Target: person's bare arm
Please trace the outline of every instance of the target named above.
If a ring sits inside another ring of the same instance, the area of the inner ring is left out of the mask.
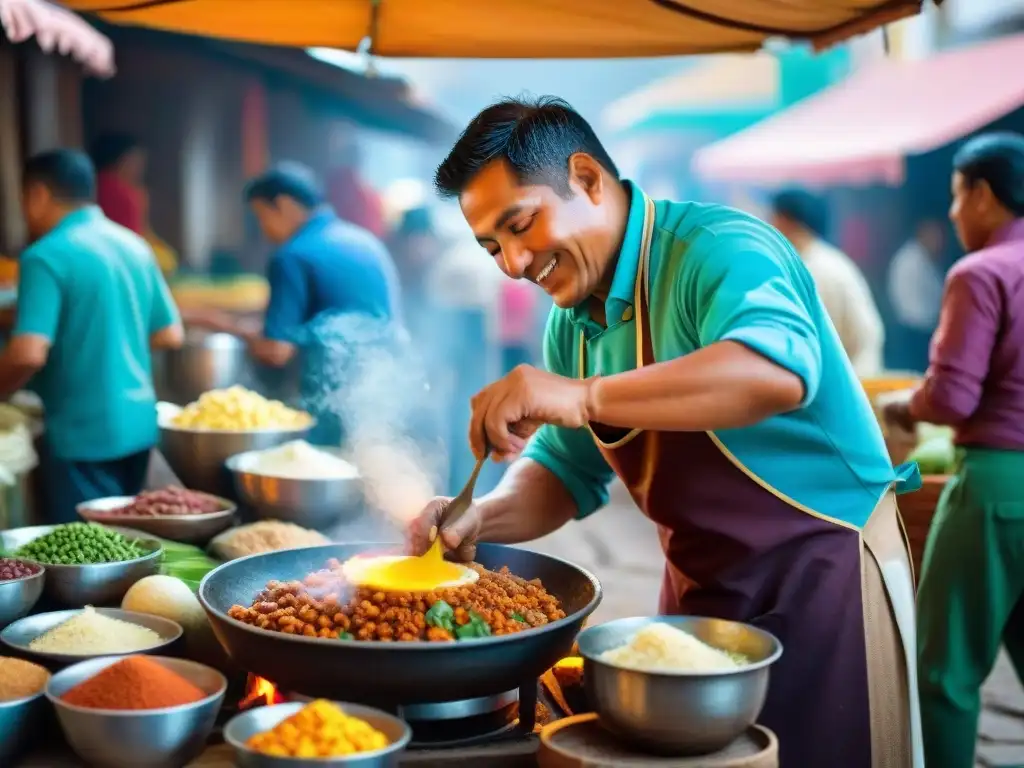
[[[557,530],[574,518],[577,508],[572,496],[560,480],[542,465],[530,459],[520,458],[512,464],[497,487],[491,492],[477,501],[481,520],[480,541],[510,544],[534,540]]]
[[[181,323],[175,323],[158,330],[150,335],[149,341],[151,349],[155,350],[168,349],[177,349],[181,347],[184,342],[184,331]]]

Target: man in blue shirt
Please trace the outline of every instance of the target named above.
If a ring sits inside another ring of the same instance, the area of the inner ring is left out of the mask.
[[[150,248],[139,236],[107,219],[95,204],[96,180],[91,160],[76,150],[56,150],[31,157],[24,170],[23,208],[32,243],[21,256],[17,318],[11,341],[0,357],[0,397],[7,398],[30,381],[44,403],[46,433],[42,461],[45,512],[51,524],[76,520],[76,504],[99,497],[135,495],[143,488],[150,454],[158,436],[156,406],[151,373],[151,349],[180,346],[183,336],[177,312]]]
[[[921,768],[920,732],[914,692],[914,598],[908,551],[901,536],[892,489],[911,472],[893,470],[875,418],[805,266],[781,233],[752,216],[723,206],[652,200],[637,186],[625,180],[587,122],[561,99],[509,100],[489,107],[472,121],[436,174],[441,194],[456,198],[478,242],[508,277],[533,281],[554,299],[543,346],[547,371],[521,365],[472,399],[471,445],[478,458],[488,450],[515,461],[496,490],[482,497],[441,535],[457,556],[471,556],[475,539],[515,543],[539,537],[606,504],[608,483],[617,475],[642,511],[658,525],[666,561],[659,613],[707,616],[752,624],[780,638],[785,651],[773,666],[761,722],[779,736],[781,768]],[[427,547],[444,500],[429,507],[412,528],[417,550]]]
[[[224,314],[201,312],[187,317],[189,323],[242,336],[247,340],[251,355],[265,365],[280,368],[288,364],[302,350],[302,405],[317,417],[318,427],[310,439],[320,444],[337,445],[341,438],[341,414],[345,409],[339,399],[345,372],[360,348],[388,341],[393,333],[393,321],[399,315],[397,273],[385,246],[372,233],[340,219],[324,202],[324,196],[311,170],[297,163],[280,163],[249,183],[244,194],[266,238],[278,247],[266,270],[271,293],[261,332],[250,332]]]

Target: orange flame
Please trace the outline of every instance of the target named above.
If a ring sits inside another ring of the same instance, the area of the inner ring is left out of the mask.
[[[250,674],[247,681],[246,693],[239,705],[239,709],[246,709],[258,706],[268,706],[284,702],[284,698],[273,683],[264,678]]]

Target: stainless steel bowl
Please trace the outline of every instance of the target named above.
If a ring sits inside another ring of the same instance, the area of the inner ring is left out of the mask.
[[[272,729],[282,721],[300,711],[306,704],[298,702],[257,708],[239,714],[232,718],[225,727],[223,733],[224,740],[234,748],[237,765],[243,768],[300,768],[314,766],[321,768],[392,768],[399,765],[400,756],[409,743],[412,733],[410,727],[403,721],[380,710],[358,704],[338,703],[347,714],[363,720],[384,734],[389,742],[387,747],[380,750],[330,758],[309,759],[280,757],[261,754],[247,747],[246,743],[252,736]]]
[[[61,696],[74,686],[94,676],[108,666],[119,661],[119,657],[105,657],[82,662],[58,672],[50,679],[45,694],[55,708],[62,731],[73,750],[85,763],[96,768],[181,768],[203,752],[225,694],[228,682],[220,672],[195,662],[165,657],[151,657],[157,662],[188,680],[208,694],[206,698],[191,704],[155,710],[99,710],[70,705],[61,700]]]
[[[674,756],[708,754],[727,747],[756,721],[763,707],[767,691],[770,667],[782,654],[781,642],[769,633],[746,624],[710,618],[680,616],[668,617],[626,618],[587,628],[578,637],[579,652],[584,659],[584,684],[589,699],[603,726],[621,739],[649,752]],[[637,631],[654,622],[665,623],[687,632],[710,646],[742,655],[751,662],[738,669],[719,672],[651,672],[626,669],[603,662],[599,658],[605,651],[624,645]]]
[[[249,451],[266,449],[307,436],[316,422],[306,427],[295,429],[239,431],[186,429],[172,426],[161,418],[159,448],[171,469],[186,487],[216,495],[230,497],[233,493],[233,484],[230,474],[224,467],[225,461],[231,456]]]
[[[188,515],[156,515],[152,516],[103,514],[111,510],[121,508],[131,503],[135,497],[107,497],[79,504],[76,509],[80,517],[87,521],[114,527],[132,529],[173,541],[202,545],[232,524],[237,509],[235,503],[220,497],[216,497],[223,509],[212,513]]]
[[[39,573],[23,578],[4,582],[0,582],[0,630],[6,626],[28,614],[38,601],[43,591],[45,579],[45,567]]]
[[[250,386],[255,376],[252,362],[248,355],[244,341],[230,334],[198,332],[190,328],[181,349],[166,350],[154,355],[153,362],[154,387],[160,399],[180,405],[190,403],[209,390],[226,388],[235,385]]]
[[[44,693],[41,691],[28,697],[7,701],[0,701],[0,765],[7,766],[16,764],[15,760],[31,749],[35,742],[46,737],[41,733],[47,712],[47,705]]]
[[[45,564],[44,593],[61,604],[78,607],[86,605],[106,605],[118,603],[133,583],[144,577],[158,572],[162,555],[162,548],[158,541],[136,535],[135,540],[148,554],[134,560],[120,562],[80,565],[61,565]],[[33,526],[0,532],[0,539],[6,552],[14,553],[17,549],[35,539],[52,531],[57,526]],[[122,534],[132,537],[134,532],[119,528]]]
[[[229,457],[224,464],[232,477],[236,494],[242,504],[251,509],[256,518],[286,521],[302,527],[323,530],[358,515],[363,501],[362,484],[359,477],[324,479],[273,477],[252,471],[258,451],[249,451]],[[317,449],[341,457],[342,450],[318,446]]]
[[[139,625],[153,630],[162,640],[152,647],[119,654],[104,654],[88,653],[78,654],[36,651],[30,647],[31,642],[47,631],[79,614],[81,609],[50,612],[29,616],[13,623],[0,633],[0,642],[25,656],[45,664],[69,665],[100,656],[107,657],[114,655],[149,654],[164,650],[182,636],[184,630],[178,623],[162,617],[110,608],[95,608],[97,612],[111,618]]]

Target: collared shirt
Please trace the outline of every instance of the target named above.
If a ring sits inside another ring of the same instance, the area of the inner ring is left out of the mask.
[[[867,282],[858,266],[844,253],[821,239],[815,239],[800,255],[813,279],[819,295],[858,377],[877,376],[883,368],[884,325]]]
[[[398,285],[395,267],[384,245],[370,232],[340,219],[326,207],[313,214],[303,227],[273,255],[267,269],[270,297],[265,317],[264,335],[269,339],[299,343],[306,325],[325,311],[357,314],[384,319],[394,318],[398,308]]]
[[[47,436],[51,451],[60,459],[84,461],[101,461],[119,458],[154,446],[157,439],[156,401],[152,381],[149,336],[177,322],[177,310],[149,247],[141,238],[106,218],[97,206],[86,207],[67,215],[56,228],[30,246],[21,256],[17,320],[14,335],[41,335],[51,342],[47,363],[31,383],[44,403]]]
[[[731,340],[747,346],[803,379],[806,395],[801,407],[749,427],[716,432],[725,447],[753,472],[794,500],[822,514],[862,526],[887,488],[897,480],[878,423],[818,295],[812,277],[787,240],[765,222],[725,206],[657,201],[650,267],[650,328],[657,361],[672,360],[719,341]],[[586,375],[608,375],[634,369],[636,358],[633,293],[642,240],[644,204],[639,190],[631,186],[632,200],[626,232],[606,303],[607,329],[591,321],[585,306],[551,310],[544,341],[545,365],[557,375],[578,376],[577,342],[581,329],[586,337]],[[605,504],[612,473],[586,429],[572,430],[548,425],[540,429],[524,454],[557,475],[575,499],[581,518]]]
[[[946,280],[939,325],[931,343],[929,368],[922,385],[911,400],[911,412],[920,420],[956,426],[956,442],[962,445],[1024,451],[1024,222],[1023,218],[1016,220],[996,235],[986,247],[960,260],[950,271]]]
[[[360,349],[391,341],[392,322],[400,317],[397,271],[385,247],[371,232],[341,220],[326,206],[317,211],[301,229],[272,256],[267,272],[271,295],[264,319],[264,337],[297,345],[301,349],[301,393],[304,406],[318,418],[318,428],[310,438],[317,443],[335,445],[341,440],[338,400],[351,380]]]

